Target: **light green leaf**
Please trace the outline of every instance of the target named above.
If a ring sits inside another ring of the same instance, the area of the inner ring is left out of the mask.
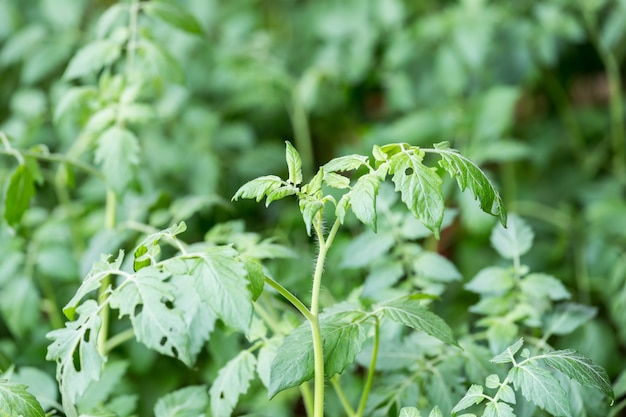
[[[452,262],[437,253],[428,251],[423,251],[416,256],[413,266],[415,273],[421,276],[438,281],[447,282],[459,280],[461,279],[461,275]]]
[[[515,343],[508,347],[507,347],[505,351],[492,358],[489,362],[496,363],[509,363],[513,362],[513,358],[515,355],[522,347],[524,342],[523,338],[519,338]]]
[[[208,404],[208,397],[206,388],[203,386],[189,386],[165,395],[158,400],[155,406],[154,411],[155,417],[199,417],[205,415]]]
[[[79,49],[69,63],[64,75],[65,79],[70,80],[82,77],[98,71],[104,67],[111,64],[119,58],[121,54],[121,44],[107,39],[94,41]]]
[[[58,388],[57,383],[51,375],[43,370],[35,367],[21,366],[10,378],[10,382],[26,385],[28,388],[28,392],[32,393],[39,402],[44,411],[51,409],[58,403]]]
[[[296,186],[302,183],[303,178],[302,175],[302,164],[300,156],[297,151],[290,142],[286,141],[286,159],[288,167],[289,178],[288,179],[289,183]]]
[[[341,172],[353,170],[360,168],[362,166],[367,166],[368,161],[368,157],[361,155],[353,154],[335,158],[326,163],[323,167],[325,173],[336,172]]]
[[[120,250],[116,259],[110,262],[109,261],[110,255],[102,255],[99,261],[94,262],[91,269],[74,295],[62,310],[68,319],[74,320],[74,316],[76,307],[79,303],[87,294],[100,288],[102,280],[113,273],[117,273],[120,269],[124,258],[124,252]]]
[[[482,269],[473,277],[471,281],[465,284],[464,288],[470,291],[480,294],[504,294],[512,288],[515,284],[515,280],[510,270],[494,266]]]
[[[136,274],[125,276],[126,281],[121,284],[112,292],[109,300],[112,308],[119,309],[119,317],[129,316],[134,329],[137,340],[143,343],[148,347],[163,354],[179,359],[187,365],[191,365],[191,360],[189,335],[186,331],[186,325],[181,311],[173,307],[172,303],[174,299],[174,285],[166,281],[172,274],[154,266],[149,266],[139,270]]]
[[[510,385],[502,385],[498,391],[499,398],[503,401],[507,402],[511,404],[516,404],[516,398],[515,393],[511,387]]]
[[[250,380],[254,377],[256,366],[256,359],[254,355],[245,349],[228,362],[219,372],[209,391],[212,417],[230,417],[241,395],[246,393],[249,387]]]
[[[453,336],[452,331],[443,319],[426,309],[416,300],[405,297],[388,302],[380,305],[379,309],[382,313],[384,317],[419,331],[422,331],[450,345],[459,346]]]
[[[562,283],[556,278],[547,274],[539,273],[532,273],[523,278],[520,283],[520,286],[523,292],[528,296],[532,298],[548,298],[552,300],[561,300],[568,299],[572,296]]]
[[[130,131],[126,129],[114,126],[104,131],[98,140],[95,156],[95,162],[101,165],[106,180],[110,187],[119,194],[124,191],[134,178],[134,172],[136,167],[139,163],[139,155],[140,151],[138,138]]]
[[[483,395],[483,386],[479,385],[472,384],[465,395],[453,408],[451,412],[454,414],[467,408],[473,405],[480,404],[485,398]]]
[[[338,189],[346,189],[350,187],[350,179],[342,175],[332,172],[324,172],[323,181],[330,187]]]
[[[604,368],[595,364],[588,358],[579,354],[573,350],[557,350],[533,358],[541,358],[545,361],[547,365],[561,372],[584,386],[592,387],[599,390],[605,395],[614,400],[614,395],[610,380]]]
[[[315,216],[323,209],[324,205],[323,201],[307,195],[302,195],[299,200],[299,205],[305,225],[307,233],[310,237],[312,224]]]
[[[240,187],[232,198],[233,201],[237,201],[240,198],[255,199],[259,202],[266,196],[282,186],[283,183],[281,178],[273,175],[263,176],[250,181]]]
[[[565,393],[558,381],[549,371],[536,365],[536,362],[526,362],[522,365],[516,366],[510,370],[508,376],[513,383],[516,390],[520,390],[526,399],[532,402],[555,416],[571,416],[570,407]]]
[[[268,193],[266,201],[266,207],[268,207],[272,202],[283,198],[291,195],[295,195],[298,191],[295,187],[291,185],[282,186]]]
[[[547,317],[545,326],[544,326],[546,334],[566,335],[572,332],[593,318],[597,313],[597,308],[589,306],[573,303],[565,303],[559,305],[550,312]]]
[[[365,313],[358,311],[342,311],[331,314],[321,314],[320,323],[323,345],[325,378],[329,378],[338,373],[342,372],[348,364],[353,363],[356,356],[362,349],[366,336],[364,326],[357,319],[362,318]],[[310,325],[306,321],[286,337],[277,351],[271,366],[269,395],[270,399],[282,390],[299,385],[304,382],[313,378],[314,374],[313,344]]]
[[[30,417],[45,417],[44,411],[35,397],[27,391],[28,387],[24,385],[5,381],[0,379],[0,415],[8,417],[17,417],[21,416]]]
[[[92,382],[82,397],[78,400],[77,405],[80,410],[88,410],[98,404],[105,404],[116,388],[122,383],[129,364],[128,361],[115,360],[113,361],[108,361],[99,380]]]
[[[507,404],[503,402],[489,402],[486,406],[482,417],[516,417],[513,409]]]
[[[500,379],[498,375],[496,374],[490,374],[486,379],[485,384],[487,388],[494,389],[499,387],[500,385]]]
[[[391,159],[388,173],[393,174],[392,181],[394,182],[396,191],[400,191],[402,200],[414,216],[420,220],[438,238],[444,212],[444,202],[441,187],[442,180],[432,169],[423,165],[422,161],[424,154],[420,149],[412,148],[395,154]]]
[[[37,289],[32,279],[21,276],[14,277],[0,290],[0,311],[6,324],[14,335],[18,337],[23,337],[31,330],[37,326],[40,321],[41,298]]]
[[[509,216],[506,230],[502,225],[497,225],[493,230],[491,236],[491,244],[502,257],[506,259],[510,259],[519,258],[530,250],[533,241],[534,235],[532,230],[523,219],[515,214]]]
[[[282,339],[278,337],[273,337],[265,342],[259,351],[257,361],[257,373],[261,381],[267,390],[269,391],[270,385],[271,365],[276,355],[276,353],[282,342]]]
[[[359,268],[370,264],[387,253],[393,246],[395,242],[394,236],[388,231],[382,231],[379,233],[367,230],[353,239],[345,249],[341,264],[342,267],[349,268]]]
[[[350,203],[353,211],[358,219],[376,232],[377,228],[376,198],[380,185],[380,180],[376,174],[370,173],[360,177],[349,194],[350,194]]]
[[[431,411],[429,414],[429,417],[443,417],[443,415],[439,407],[437,406],[435,406]]]
[[[446,143],[435,145],[435,152],[442,156],[439,165],[447,171],[450,176],[457,179],[458,186],[463,192],[467,187],[471,190],[474,196],[479,202],[481,209],[486,212],[498,217],[499,221],[503,225],[507,224],[507,218],[503,201],[494,186],[485,175],[482,170],[466,157],[460,154],[456,150],[450,149]]]
[[[6,192],[4,206],[4,216],[8,224],[15,227],[20,221],[23,215],[28,208],[31,200],[35,194],[34,179],[32,173],[25,164],[20,164],[11,175]]]
[[[75,309],[79,316],[77,320],[66,323],[65,327],[49,332],[46,337],[53,341],[48,347],[46,359],[56,362],[57,366],[56,378],[59,384],[64,410],[68,417],[78,417],[75,406],[77,400],[86,390],[91,382],[99,379],[101,374],[104,361],[97,348],[97,341],[101,323],[98,305],[94,300],[88,300]]]
[[[417,408],[413,407],[403,407],[400,411],[399,417],[421,417],[421,414]]]
[[[97,25],[97,37],[101,39],[106,37],[118,23],[127,21],[128,7],[126,4],[114,4],[101,14],[98,20]]]
[[[247,271],[243,262],[237,260],[238,253],[230,247],[214,247],[205,251],[200,259],[190,260],[195,281],[195,288],[202,300],[207,303],[224,323],[229,326],[245,333],[249,330],[253,311],[252,296],[248,287]]]
[[[176,28],[191,34],[197,34],[199,35],[203,33],[203,29],[195,17],[175,4],[172,4],[159,1],[152,1],[150,2],[142,3],[142,7],[145,13],[162,21]]]

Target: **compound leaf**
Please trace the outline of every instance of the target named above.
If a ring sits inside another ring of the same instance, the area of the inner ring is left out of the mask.
[[[250,380],[255,376],[256,363],[256,359],[254,355],[245,349],[228,362],[219,372],[209,391],[211,403],[211,409],[213,417],[230,417],[238,401],[240,395],[244,394],[248,391]]]
[[[180,30],[193,34],[202,34],[203,30],[201,26],[194,16],[173,4],[157,1],[152,1],[141,4],[145,13],[158,19]]]
[[[98,305],[94,300],[88,300],[75,309],[79,316],[77,320],[66,323],[65,327],[49,332],[46,337],[53,341],[48,347],[46,359],[55,361],[57,365],[56,375],[62,396],[63,407],[68,417],[77,417],[75,405],[77,398],[85,392],[91,382],[99,379],[104,361],[97,348],[97,339],[101,324]]]
[[[560,350],[547,353],[539,356],[545,361],[547,365],[561,372],[582,385],[592,387],[597,389],[614,401],[614,395],[610,380],[605,370],[600,366],[595,364],[588,358],[580,354],[573,350]]]
[[[435,152],[442,156],[439,165],[448,172],[451,177],[456,178],[459,187],[462,191],[469,187],[474,196],[479,202],[481,209],[486,212],[498,217],[502,226],[508,223],[503,201],[498,192],[480,168],[467,158],[454,149],[450,149],[448,143],[445,142],[435,145]]]
[[[2,409],[0,409],[0,416],[12,417],[15,416],[44,417],[45,413],[42,407],[33,395],[27,391],[27,386],[10,382],[4,380],[0,380],[0,402]]]
[[[400,411],[399,417],[421,417],[421,414],[417,408],[413,407],[403,407]]]
[[[400,298],[383,304],[380,306],[383,316],[419,331],[422,331],[450,345],[459,346],[453,336],[452,331],[442,318],[424,308],[418,301],[410,298]]]
[[[370,173],[359,178],[350,193],[350,203],[353,211],[358,219],[376,232],[377,224],[376,199],[380,185],[380,179],[376,174]]]
[[[354,170],[367,165],[368,157],[366,156],[356,154],[352,154],[332,159],[323,166],[324,173],[335,172],[340,172]]]
[[[508,375],[512,382],[516,390],[520,390],[526,399],[532,402],[555,416],[571,416],[569,403],[565,392],[555,377],[547,370],[539,366],[533,361],[528,361],[520,365],[516,366],[510,370]]]
[[[366,335],[363,324],[354,321],[365,314],[359,311],[341,311],[333,314],[321,314],[320,319],[320,325],[322,334],[325,371],[326,378],[330,378],[335,374],[343,371],[347,365],[353,362],[357,354],[362,350]],[[305,322],[289,334],[278,349],[270,370],[270,378],[269,397],[271,398],[284,389],[296,386],[314,377],[313,342],[309,323]]]
[[[490,362],[495,363],[511,363],[515,354],[520,350],[524,342],[523,338],[521,338],[511,345],[512,346],[507,347],[505,351],[497,355],[490,360]]]
[[[133,179],[135,167],[139,164],[139,153],[140,151],[138,138],[130,130],[114,126],[104,131],[98,139],[97,148],[95,154],[95,162],[101,165],[106,180],[110,187],[119,194],[123,192]]]
[[[119,309],[119,317],[130,316],[137,340],[143,343],[148,347],[163,354],[180,359],[187,365],[191,365],[190,342],[182,312],[173,306],[175,286],[167,281],[172,274],[152,266],[143,268],[133,275],[126,275],[127,280],[112,292],[110,299],[111,307]]]
[[[293,185],[297,185],[301,183],[303,179],[302,172],[302,164],[300,156],[297,151],[290,142],[286,141],[286,159],[288,167],[288,172],[289,176],[288,181]]]
[[[267,195],[280,188],[283,183],[280,177],[272,175],[268,175],[257,178],[248,182],[239,188],[238,190],[232,198],[233,201],[237,201],[240,197],[250,199],[254,198],[258,203]]]
[[[507,404],[503,402],[494,402],[492,401],[487,404],[484,411],[482,417],[516,417],[513,408]]]
[[[4,216],[8,224],[12,226],[17,225],[28,208],[31,200],[35,194],[34,179],[32,174],[26,164],[20,164],[11,175],[6,193],[4,207]]]
[[[208,404],[208,397],[206,388],[203,386],[189,386],[165,395],[158,400],[155,406],[154,411],[155,417],[197,417],[205,415]]]
[[[413,215],[421,221],[438,239],[444,212],[444,201],[441,186],[442,180],[432,169],[425,166],[422,162],[424,153],[418,149],[412,148],[408,150],[404,149],[393,156],[390,161],[389,172],[393,174],[392,179],[395,185],[395,190],[401,192],[401,198]]]

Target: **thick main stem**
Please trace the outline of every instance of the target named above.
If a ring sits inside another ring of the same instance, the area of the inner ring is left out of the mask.
[[[338,218],[335,222],[326,239],[324,239],[321,214],[318,214],[315,225],[315,229],[318,239],[320,248],[315,268],[313,280],[310,314],[311,315],[309,319],[312,333],[314,356],[314,368],[315,372],[314,387],[314,417],[323,417],[324,413],[324,388],[325,380],[323,348],[323,344],[319,319],[319,301],[324,264],[329,249],[339,228],[340,224]]]

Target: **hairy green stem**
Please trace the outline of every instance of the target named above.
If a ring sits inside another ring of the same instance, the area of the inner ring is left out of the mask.
[[[368,398],[372,387],[375,374],[375,369],[377,361],[380,341],[380,325],[378,317],[374,316],[376,320],[374,330],[375,331],[374,335],[373,348],[366,382],[364,387],[359,405],[357,410],[356,417],[363,417]]]
[[[322,227],[322,218],[320,212],[316,218],[315,229],[318,239],[320,248],[314,272],[310,313],[311,317],[309,320],[312,333],[314,356],[315,382],[314,385],[314,417],[323,417],[324,413],[324,392],[325,376],[324,367],[323,344],[319,319],[319,301],[323,271],[326,258],[328,251],[341,224],[337,218],[326,238],[324,239]]]
[[[273,288],[295,307],[309,322],[312,318],[311,312],[307,308],[300,300],[289,291],[280,284],[271,278],[265,276],[265,282]]]
[[[291,108],[289,113],[293,131],[296,148],[299,150],[302,162],[302,169],[304,177],[310,177],[313,172],[313,151],[311,143],[310,127],[309,126],[307,113],[301,98],[295,86],[292,89]]]
[[[102,323],[98,338],[98,350],[101,355],[105,356],[107,351],[107,343],[109,331],[110,315],[110,308],[107,301],[109,289],[111,282],[111,275],[107,275],[101,282],[98,294],[98,303],[105,306],[101,310],[100,315]],[[107,193],[105,212],[105,227],[111,229],[115,228],[116,220],[116,208],[117,200],[115,192],[108,188]]]

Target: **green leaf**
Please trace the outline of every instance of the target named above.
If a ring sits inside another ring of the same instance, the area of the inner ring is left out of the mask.
[[[467,187],[471,190],[474,196],[479,202],[481,209],[486,212],[498,217],[502,226],[508,223],[503,201],[495,188],[480,168],[467,158],[442,143],[435,146],[435,152],[441,156],[439,164],[451,177],[456,178],[459,187],[463,192]]]
[[[399,417],[421,417],[421,415],[418,409],[414,407],[404,407],[400,410]]]
[[[595,364],[588,358],[579,354],[575,350],[560,350],[547,353],[533,358],[541,358],[545,361],[547,365],[563,373],[583,386],[592,387],[599,390],[605,395],[613,400],[615,399],[611,383],[606,371],[602,367]]]
[[[368,162],[368,157],[366,156],[356,154],[352,154],[332,159],[323,166],[324,173],[337,172],[341,172],[353,170],[357,169],[363,166],[367,166]]]
[[[145,13],[162,21],[176,28],[191,34],[202,34],[203,30],[201,26],[194,16],[176,5],[158,1],[150,1],[152,2],[142,3],[142,8]]]
[[[96,98],[98,94],[98,90],[92,86],[81,86],[79,87],[72,87],[66,91],[57,104],[53,117],[53,121],[57,123],[67,114],[74,114],[78,108],[85,103]]]
[[[465,284],[464,288],[470,291],[480,294],[494,294],[498,295],[507,293],[515,284],[515,280],[510,270],[494,266],[482,269],[473,277],[471,281]]]
[[[273,175],[263,176],[250,181],[240,187],[232,198],[233,201],[237,201],[240,198],[255,199],[258,203],[267,195],[268,195],[282,186],[283,182],[281,178]]]
[[[521,338],[511,345],[512,346],[507,347],[505,351],[497,355],[490,360],[490,362],[495,363],[509,363],[513,362],[514,355],[522,348],[524,342],[523,338]]]
[[[452,331],[443,319],[426,309],[416,300],[404,297],[380,305],[379,308],[384,317],[419,331],[422,331],[450,345],[459,346],[457,342],[453,336]]]
[[[120,269],[124,258],[124,252],[120,250],[117,257],[114,261],[109,262],[110,255],[101,255],[100,261],[94,262],[91,269],[72,298],[62,310],[68,319],[74,320],[74,318],[76,307],[79,303],[87,294],[100,288],[102,280],[113,273],[117,273]]]
[[[439,238],[439,230],[442,223],[444,211],[444,202],[441,187],[442,179],[431,169],[422,164],[424,154],[421,150],[413,148],[408,150],[404,149],[391,158],[389,172],[393,174],[392,179],[395,185],[395,190],[400,191],[402,200],[413,215],[417,218],[430,230]]]
[[[413,263],[413,266],[415,273],[421,276],[438,281],[445,282],[456,281],[461,279],[461,275],[452,262],[437,253],[428,251],[424,251],[419,253]]]
[[[358,219],[369,227],[376,233],[377,228],[377,222],[376,199],[380,185],[380,180],[374,172],[360,177],[350,192],[350,202],[352,210]]]
[[[262,383],[269,392],[270,387],[271,366],[276,354],[276,353],[282,342],[282,338],[276,336],[266,341],[259,351],[257,361],[257,373]]]
[[[465,409],[471,407],[469,406],[480,404],[485,398],[483,395],[483,385],[478,385],[472,384],[465,395],[453,408],[451,412],[454,414]]]
[[[437,406],[435,406],[431,411],[429,414],[429,417],[443,417],[443,415],[439,407]]]
[[[300,156],[297,151],[290,142],[286,141],[286,159],[288,167],[289,178],[288,179],[289,183],[296,186],[302,183],[303,178],[302,175],[302,164]]]
[[[329,378],[343,371],[347,365],[353,363],[356,356],[362,349],[366,336],[364,326],[357,320],[365,315],[360,311],[342,311],[335,313],[320,315],[320,323],[323,345],[325,378]],[[314,374],[313,342],[309,323],[305,322],[289,334],[278,349],[271,366],[269,395],[270,399],[282,390],[299,385],[304,382],[313,378]]]
[[[350,179],[342,175],[332,172],[324,172],[323,181],[330,187],[338,189],[346,189],[350,187]]]
[[[501,225],[497,225],[493,230],[491,236],[491,244],[501,256],[506,259],[510,259],[519,258],[530,250],[533,241],[534,235],[532,230],[523,219],[515,214],[511,214],[508,219],[507,228],[505,228]]]
[[[10,377],[10,382],[25,385],[28,387],[28,392],[34,395],[34,396],[39,402],[44,410],[48,410],[55,407],[58,402],[58,388],[57,383],[53,377],[47,372],[38,368],[26,366],[20,366],[18,370]]]
[[[20,221],[25,212],[28,208],[31,200],[35,194],[34,180],[31,172],[25,164],[20,164],[11,175],[6,192],[4,206],[4,216],[8,224],[15,227]]]
[[[120,44],[107,39],[94,41],[79,49],[69,63],[63,77],[68,80],[82,77],[98,71],[104,67],[111,64],[120,57],[122,48]]]
[[[21,416],[30,417],[45,417],[44,411],[35,397],[27,391],[28,387],[24,385],[5,381],[0,379],[0,416],[15,417]]]
[[[516,417],[513,408],[507,404],[503,402],[489,402],[486,406],[482,417]]]
[[[250,327],[253,311],[252,296],[248,287],[247,271],[243,262],[237,259],[238,253],[230,247],[214,247],[208,249],[196,259],[189,261],[195,281],[195,288],[202,300],[207,303],[211,308],[226,325],[243,332],[247,333]]]
[[[138,138],[130,131],[126,129],[114,126],[104,131],[98,139],[95,155],[95,162],[101,165],[106,180],[109,186],[120,195],[124,191],[134,178],[135,167],[139,164],[139,153],[140,151]]]
[[[535,362],[526,362],[522,365],[518,365],[510,370],[508,376],[513,383],[516,390],[520,390],[526,399],[532,402],[555,416],[564,416],[568,417],[571,415],[569,403],[563,389],[556,378],[547,370],[538,366]]]
[[[204,416],[209,402],[206,388],[203,386],[188,386],[173,392],[165,395],[158,400],[155,406],[154,411],[155,417],[195,417]]]
[[[247,276],[249,283],[249,288],[252,296],[252,300],[256,301],[263,291],[265,283],[265,274],[262,265],[257,261],[251,258],[247,257],[242,257],[245,267],[247,271]]]
[[[395,242],[395,237],[388,231],[382,231],[379,233],[367,230],[352,240],[349,245],[345,248],[344,255],[342,259],[341,266],[345,268],[359,268],[371,264],[378,259],[384,256],[393,246]]]
[[[256,359],[254,355],[245,349],[228,362],[219,372],[209,391],[212,417],[230,417],[241,395],[246,393],[249,387],[250,380],[254,377],[256,365]]]
[[[266,207],[268,207],[272,202],[283,198],[291,195],[295,195],[298,191],[295,187],[291,185],[282,186],[268,193],[266,201]]]
[[[561,300],[568,299],[572,296],[562,283],[556,278],[547,274],[539,273],[533,273],[528,275],[521,280],[520,285],[523,293],[532,298],[548,298],[552,300]]]
[[[77,400],[86,390],[91,382],[99,379],[101,374],[104,361],[97,348],[97,341],[101,323],[98,305],[94,300],[88,300],[75,309],[79,316],[77,320],[66,323],[64,328],[51,331],[46,336],[53,341],[48,347],[46,359],[55,361],[57,365],[56,377],[59,384],[64,410],[68,417],[78,417],[75,406]]]
[[[314,218],[318,212],[323,209],[324,205],[323,201],[307,195],[302,195],[299,200],[299,205],[302,216],[305,223],[306,230],[308,235],[311,236],[311,229]]]
[[[32,279],[22,276],[14,277],[0,290],[0,311],[6,324],[13,334],[21,338],[38,325],[40,321],[41,298],[35,284]]]
[[[544,327],[546,334],[566,335],[572,332],[593,318],[597,313],[597,308],[574,303],[563,303],[565,304],[560,304],[549,313]]]

